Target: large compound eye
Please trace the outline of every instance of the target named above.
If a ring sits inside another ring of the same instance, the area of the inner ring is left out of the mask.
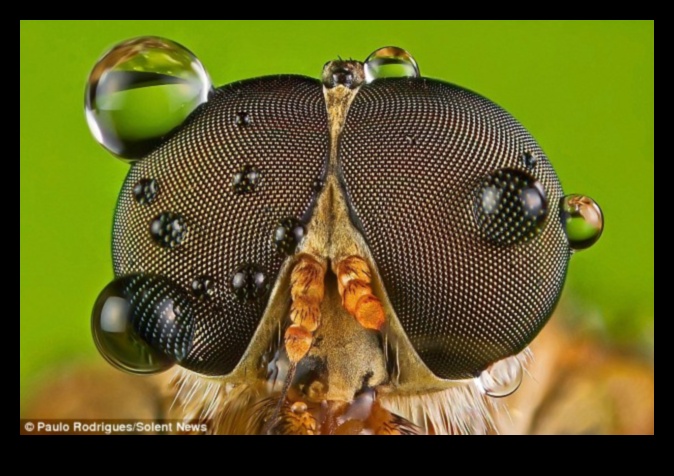
[[[248,348],[271,297],[271,291],[285,260],[297,250],[318,191],[314,185],[323,177],[328,155],[328,131],[326,110],[321,85],[317,80],[296,76],[275,76],[244,81],[219,88],[177,129],[145,158],[132,164],[118,200],[113,230],[113,262],[116,276],[147,275],[161,276],[173,284],[171,291],[187,297],[181,310],[190,312],[194,335],[192,348],[184,358],[168,357],[183,367],[202,374],[222,376],[231,373]],[[151,343],[135,328],[120,348],[114,346],[113,337],[102,332],[98,342],[110,341],[107,347],[99,346],[111,361],[122,361],[126,350],[132,353],[127,368],[138,362],[134,345],[139,334],[144,343]]]
[[[182,123],[198,106],[206,101],[211,90],[211,82],[205,70],[197,58],[187,49],[175,42],[157,37],[139,37],[116,45],[100,59],[91,72],[86,89],[85,110],[90,130],[99,143],[120,158],[133,160],[141,158],[154,148],[166,134]]]
[[[415,351],[434,375],[444,379],[474,378],[490,367],[497,376],[483,386],[495,394],[505,392],[494,389],[501,366],[491,366],[522,351],[546,323],[561,291],[571,251],[560,218],[559,205],[563,192],[554,170],[537,143],[512,116],[489,100],[459,87],[429,78],[382,78],[362,86],[351,105],[340,143],[343,180],[354,220],[366,240],[393,309]]]

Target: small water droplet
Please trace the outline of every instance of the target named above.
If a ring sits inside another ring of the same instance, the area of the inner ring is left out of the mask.
[[[246,112],[241,111],[243,112],[238,112],[235,117],[235,124],[240,127],[250,125],[251,121],[250,115]]]
[[[150,233],[152,237],[160,246],[164,247],[173,248],[181,244],[185,239],[187,232],[187,228],[184,220],[182,216],[176,213],[170,212],[163,212],[152,221],[150,227]]]
[[[498,244],[507,245],[529,240],[541,232],[547,213],[547,200],[543,187],[535,178],[524,172],[511,169],[500,169],[481,180],[475,195],[474,215],[478,226],[484,236],[491,241]]]
[[[523,375],[523,368],[517,356],[512,356],[496,362],[483,371],[480,376],[476,378],[476,382],[481,390],[488,396],[498,398],[507,396],[515,392],[519,387],[522,381]]]
[[[415,60],[407,51],[399,47],[389,46],[377,50],[370,54],[364,63],[365,79],[367,84],[377,79],[397,77],[420,77],[419,69]]]
[[[536,156],[536,155],[531,152],[527,151],[525,151],[522,155],[522,160],[524,165],[527,169],[532,170],[535,166],[536,165],[538,160]]]
[[[143,374],[160,372],[169,368],[186,357],[192,347],[193,333],[191,305],[182,291],[166,279],[159,276],[128,275],[118,278],[105,287],[98,297],[92,313],[92,332],[97,347],[102,356],[115,367],[129,372]]]
[[[240,300],[253,300],[263,297],[269,291],[270,285],[265,273],[258,265],[252,264],[243,264],[236,269],[233,274],[231,280],[231,288],[236,298]]]
[[[279,223],[273,234],[272,241],[279,252],[289,255],[294,253],[297,247],[297,246],[304,236],[305,232],[305,227],[300,221],[295,218],[285,218],[279,222]]]
[[[572,194],[563,197],[560,204],[562,221],[570,246],[573,250],[580,250],[585,249],[593,245],[600,237],[603,231],[604,222],[602,210],[597,203],[589,197],[582,195]]]
[[[134,185],[133,189],[133,193],[134,197],[138,203],[142,205],[149,204],[154,200],[158,192],[158,185],[156,180],[152,179],[145,178],[140,180]]]
[[[146,36],[132,39],[116,45],[97,62],[89,76],[85,97],[85,111],[89,128],[98,142],[111,152],[121,158],[135,160],[143,157],[159,144],[164,136],[180,124],[201,104],[206,102],[212,87],[209,77],[199,60],[182,45],[163,38]]]
[[[255,166],[246,165],[238,170],[233,176],[231,185],[234,192],[240,194],[248,193],[254,191],[261,181],[261,173]]]
[[[297,401],[293,403],[291,407],[291,411],[294,413],[299,414],[306,412],[308,408],[307,404],[301,401]]]
[[[196,298],[200,299],[205,299],[209,298],[214,295],[215,291],[215,283],[214,279],[208,276],[201,276],[192,280],[191,287],[192,293]]]

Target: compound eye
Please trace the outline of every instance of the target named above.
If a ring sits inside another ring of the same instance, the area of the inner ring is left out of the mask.
[[[95,304],[92,315],[92,330],[97,347],[102,356],[115,367],[131,373],[146,374],[161,372],[184,360],[192,348],[194,330],[192,305],[186,295],[166,278],[155,276],[129,275],[115,280],[103,289]]]
[[[209,77],[199,60],[183,46],[167,39],[146,36],[132,39],[116,45],[99,60],[90,74],[86,88],[85,101],[85,111],[89,127],[96,140],[108,150],[122,159],[135,160],[143,157],[159,144],[164,136],[179,125],[201,104],[206,102],[212,87]]]

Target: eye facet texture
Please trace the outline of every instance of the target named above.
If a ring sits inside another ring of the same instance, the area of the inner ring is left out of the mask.
[[[555,172],[530,134],[509,113],[477,94],[443,82],[420,78],[393,78],[364,85],[352,103],[340,143],[341,172],[355,223],[359,226],[369,246],[392,305],[409,339],[429,369],[443,379],[473,378],[492,363],[521,351],[546,323],[562,288],[570,251],[558,216],[557,205],[563,193]],[[492,184],[497,213],[501,197],[508,209],[493,222],[486,213],[482,216],[490,231],[506,233],[490,240],[475,213],[476,191],[485,186],[485,177],[493,177],[501,170],[508,171],[509,180]],[[527,168],[521,158],[526,151],[538,158],[534,169]],[[539,212],[555,207],[555,213]],[[524,183],[515,183],[515,176]]]
[[[144,159],[133,165],[121,190],[113,230],[113,258],[116,276],[150,273],[168,278],[189,297],[194,306],[194,339],[190,352],[179,363],[186,368],[208,375],[223,375],[231,372],[249,345],[267,304],[269,286],[273,286],[285,256],[279,252],[271,239],[280,221],[292,217],[300,223],[308,219],[316,192],[314,185],[323,176],[328,153],[328,130],[325,104],[320,84],[314,80],[297,76],[276,76],[235,83],[218,89],[169,140]],[[243,267],[260,270],[266,282],[250,281],[257,292],[247,292],[244,300],[232,285],[232,278]],[[151,182],[161,192],[139,204],[137,184]]]

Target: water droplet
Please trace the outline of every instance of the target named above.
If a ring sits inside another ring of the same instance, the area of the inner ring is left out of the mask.
[[[519,360],[515,355],[496,362],[483,371],[480,376],[476,378],[476,382],[481,390],[488,396],[498,398],[507,396],[515,392],[519,387],[522,381],[523,375],[523,369]]]
[[[238,112],[235,117],[235,124],[240,127],[250,125],[251,121],[250,115],[246,112]]]
[[[215,282],[212,277],[206,276],[201,276],[193,280],[191,284],[191,289],[194,296],[199,299],[205,299],[209,298],[214,295],[215,291]]]
[[[477,224],[483,235],[489,240],[498,244],[507,245],[528,240],[536,236],[542,229],[544,221],[547,215],[547,200],[543,187],[535,178],[524,172],[510,169],[500,169],[481,180],[475,195],[474,213]]]
[[[583,195],[573,194],[562,198],[560,205],[563,225],[571,248],[575,250],[580,250],[585,249],[593,245],[600,237],[602,233],[604,224],[603,214],[598,204],[591,198]]]
[[[187,228],[184,220],[182,216],[176,213],[168,212],[163,212],[152,221],[150,227],[150,232],[152,237],[160,246],[164,247],[173,248],[181,244],[185,239],[187,232]]]
[[[304,236],[305,232],[305,227],[300,221],[295,218],[286,218],[281,220],[275,230],[272,238],[272,242],[279,252],[289,255],[294,253],[297,247],[297,246]]]
[[[193,331],[191,305],[182,291],[166,279],[158,276],[129,275],[116,279],[103,289],[95,303],[92,315],[92,332],[97,348],[104,358],[114,366],[128,372],[145,374],[164,371],[185,358],[191,349],[193,338]]]
[[[206,102],[212,87],[209,77],[199,60],[183,46],[167,39],[146,36],[132,39],[116,45],[97,62],[89,76],[85,97],[85,112],[90,130],[101,145],[120,158],[135,160],[143,157],[159,144],[164,136],[180,124],[201,104]]]
[[[522,154],[522,160],[525,167],[530,170],[534,168],[537,163],[537,157],[532,152],[526,151]]]
[[[138,203],[142,205],[149,204],[154,200],[158,192],[158,185],[156,180],[144,178],[140,180],[134,185],[133,189],[133,193],[134,197]]]
[[[365,77],[366,83],[370,83],[376,79],[398,77],[419,77],[420,73],[416,62],[412,56],[402,48],[390,46],[388,47],[380,48],[369,55],[364,64]]]
[[[269,290],[270,284],[264,272],[258,265],[252,264],[243,264],[236,269],[233,274],[231,280],[231,287],[236,298],[240,300],[253,300],[263,297]]]
[[[255,166],[246,165],[239,170],[233,175],[232,182],[232,188],[234,192],[239,194],[248,193],[254,191],[260,182],[261,180],[261,175],[259,170]]]
[[[291,406],[291,410],[293,413],[300,414],[306,412],[308,408],[307,404],[301,401],[295,401]]]

